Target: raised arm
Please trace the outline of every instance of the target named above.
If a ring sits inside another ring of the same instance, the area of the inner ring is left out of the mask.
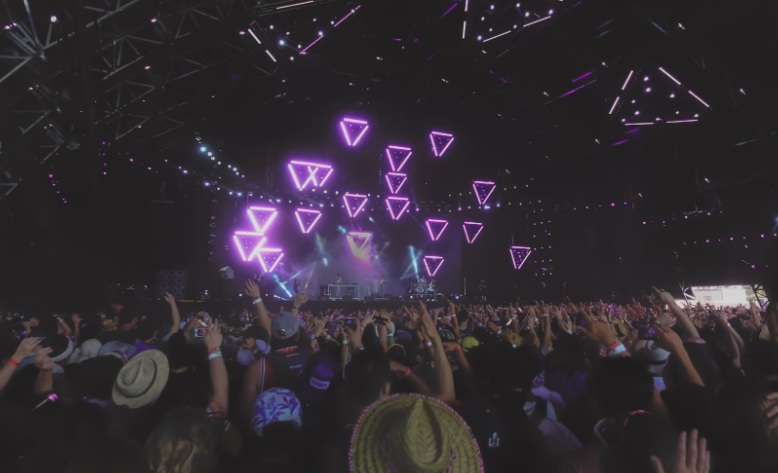
[[[670,293],[660,290],[655,287],[653,287],[654,292],[659,299],[670,307],[677,320],[677,322],[681,329],[684,330],[689,337],[700,337],[697,329],[686,313],[676,304],[674,298]]]
[[[2,391],[21,362],[27,358],[35,354],[35,350],[40,344],[42,340],[36,337],[29,337],[22,340],[15,353],[9,360],[0,370],[0,391]]]
[[[653,324],[657,332],[657,343],[659,347],[671,352],[671,354],[675,355],[680,363],[681,367],[681,376],[687,382],[704,386],[704,382],[694,367],[685,348],[683,347],[683,343],[679,336],[669,327],[663,324]]]
[[[452,401],[456,399],[454,387],[453,374],[444,349],[440,336],[436,330],[434,321],[431,319],[424,303],[420,301],[421,320],[426,332],[433,345],[433,350],[434,370],[439,381],[441,391],[437,396],[438,399],[444,402]]]
[[[175,297],[166,291],[165,296],[165,301],[170,305],[171,309],[172,323],[172,327],[170,331],[171,334],[175,333],[180,330],[181,320],[179,311],[176,304]]]
[[[252,280],[248,280],[245,285],[245,293],[252,301],[256,310],[259,322],[259,325],[266,329],[268,333],[272,335],[271,320],[267,310],[260,296],[260,291],[258,285]]]
[[[296,317],[297,317],[301,308],[308,300],[307,291],[296,294],[293,303],[293,307],[290,313]]]
[[[221,353],[221,347],[223,339],[219,326],[218,320],[212,318],[208,331],[203,339],[208,351],[210,375],[213,392],[213,396],[211,402],[220,405],[226,412],[228,409],[228,376],[227,371],[223,357]]]

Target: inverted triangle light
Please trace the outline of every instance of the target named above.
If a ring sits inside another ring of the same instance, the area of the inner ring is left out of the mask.
[[[473,186],[479,205],[484,205],[493,192],[496,186],[494,182],[490,181],[473,181]]]
[[[287,165],[295,185],[299,190],[303,190],[309,185],[316,187],[322,187],[333,172],[332,166],[326,164],[309,162],[296,160],[293,160]]]
[[[483,228],[483,224],[476,222],[465,221],[463,224],[463,228],[468,244],[472,244],[479,235]]]
[[[394,145],[389,145],[386,150],[386,152],[392,171],[399,172],[403,167],[411,156],[412,152],[411,148]]]
[[[356,217],[359,213],[364,207],[367,201],[367,196],[358,194],[345,193],[343,196],[344,203],[348,213],[351,218]]]
[[[257,250],[263,246],[267,239],[260,234],[256,232],[240,231],[236,231],[233,236],[233,240],[236,246],[238,252],[244,262],[249,261],[255,257]]]
[[[435,275],[438,271],[444,262],[444,258],[440,256],[424,256],[423,260],[424,260],[425,267],[429,276],[431,277]]]
[[[283,250],[279,248],[261,248],[256,251],[262,270],[267,273],[272,273],[284,255]]]
[[[373,234],[368,232],[349,232],[347,235],[347,240],[351,251],[354,256],[360,259],[366,259],[370,256],[369,252],[370,244]]]
[[[403,214],[407,208],[409,204],[409,199],[406,197],[389,196],[386,200],[387,207],[393,220],[398,220]]]
[[[440,237],[446,228],[448,224],[447,220],[433,219],[428,219],[425,223],[432,241],[437,241]]]
[[[388,172],[385,176],[386,181],[388,185],[389,189],[392,194],[396,194],[401,188],[407,180],[407,174],[394,172]]]
[[[350,118],[343,118],[340,123],[340,126],[345,139],[348,146],[356,146],[363,137],[369,126],[367,121]]]
[[[247,212],[250,220],[256,232],[263,236],[275,219],[278,213],[276,209],[271,207],[248,207]]]
[[[510,249],[511,256],[514,267],[517,270],[521,268],[528,258],[532,250],[528,247],[516,246],[512,246]]]
[[[317,210],[308,209],[302,208],[298,208],[295,212],[296,217],[301,229],[303,233],[309,233],[321,217],[321,212]]]
[[[442,156],[449,147],[454,140],[454,136],[452,134],[435,131],[432,131],[429,136],[432,144],[432,148],[434,156],[438,157]]]

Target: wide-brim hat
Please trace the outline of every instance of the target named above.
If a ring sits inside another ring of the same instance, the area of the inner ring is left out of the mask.
[[[118,405],[125,405],[131,408],[139,408],[152,402],[161,392],[165,386],[169,375],[169,365],[166,355],[158,350],[146,350],[128,361],[119,373],[114,383],[112,394],[113,401]]]
[[[433,398],[415,394],[393,396],[376,402],[364,411],[354,429],[349,454],[349,467],[351,473],[386,473],[401,472],[446,473],[472,473],[483,472],[483,463],[478,445],[465,421],[449,406]]]

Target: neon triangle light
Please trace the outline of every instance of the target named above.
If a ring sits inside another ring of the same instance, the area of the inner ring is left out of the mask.
[[[404,184],[407,179],[407,174],[394,172],[388,172],[385,176],[389,189],[392,194],[396,194]]]
[[[398,220],[403,214],[409,205],[409,201],[407,197],[389,196],[386,200],[387,207],[393,220]]]
[[[423,260],[428,274],[430,277],[434,276],[438,271],[444,262],[444,258],[440,256],[424,256]]]
[[[483,228],[483,224],[475,222],[465,221],[463,224],[463,228],[468,244],[472,244],[479,235]],[[468,227],[470,229],[468,232]],[[472,237],[470,235],[472,232]]]
[[[306,234],[310,232],[321,217],[321,212],[317,210],[308,209],[302,208],[298,208],[295,212],[296,217],[302,231],[302,232]]]
[[[332,173],[333,169],[332,166],[326,164],[309,162],[303,161],[293,160],[287,165],[295,185],[300,190],[304,190],[310,184],[315,187],[322,187]]]
[[[528,247],[516,246],[512,246],[510,249],[511,256],[514,267],[516,270],[520,269],[527,260],[532,250]]]
[[[233,236],[233,240],[240,256],[244,262],[249,261],[256,255],[257,250],[263,246],[267,239],[257,232],[236,231]]]
[[[438,157],[442,156],[454,140],[454,136],[451,134],[436,131],[432,131],[429,136],[431,141],[433,150],[434,156]]]
[[[278,213],[276,209],[271,207],[249,207],[247,210],[248,215],[254,227],[255,231],[263,236],[269,227],[275,219]]]
[[[371,241],[373,234],[368,232],[349,232],[347,235],[347,239],[351,251],[354,256],[360,259],[367,259],[369,256],[369,244]]]
[[[283,250],[279,248],[261,248],[256,251],[261,266],[264,272],[269,273],[273,272],[276,267],[283,257],[284,255]]]
[[[490,181],[473,181],[473,186],[479,205],[484,205],[494,190],[496,186],[494,182]]]
[[[432,241],[438,241],[443,232],[446,228],[448,226],[448,222],[446,220],[434,219],[428,219],[425,223]]]
[[[406,163],[412,154],[412,148],[404,147],[393,145],[389,145],[386,150],[387,155],[392,171],[399,172]]]
[[[343,118],[340,123],[340,126],[347,144],[349,146],[355,147],[362,138],[369,127],[368,122],[367,121],[350,118]]]
[[[356,217],[359,213],[364,207],[367,201],[367,196],[358,194],[345,193],[343,196],[344,203],[350,217]]]

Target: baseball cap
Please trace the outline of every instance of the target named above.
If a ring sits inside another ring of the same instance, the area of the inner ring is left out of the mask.
[[[271,334],[272,338],[281,340],[290,338],[298,332],[300,326],[299,321],[295,316],[288,312],[281,312],[272,319],[271,326]]]
[[[338,371],[338,364],[333,362],[327,352],[319,352],[310,359],[309,364],[302,374],[302,380],[303,384],[299,394],[299,400],[305,407],[323,405],[331,395],[335,388],[334,384],[335,376]]]
[[[302,426],[302,409],[300,403],[295,395],[292,391],[282,388],[275,387],[265,391],[257,397],[252,410],[252,429],[257,435],[261,436],[265,427],[276,422],[288,422],[297,427]]]

